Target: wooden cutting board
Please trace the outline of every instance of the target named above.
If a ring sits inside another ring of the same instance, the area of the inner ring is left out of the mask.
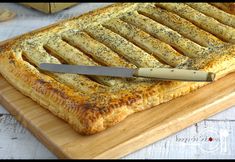
[[[82,136],[72,130],[70,126],[60,119],[54,116],[48,111],[40,106],[29,98],[23,95],[14,88],[0,76],[0,103],[13,115],[53,152],[60,158],[119,158],[156,141],[162,139],[206,118],[235,105],[235,72],[217,81],[187,95],[178,98],[148,110],[134,114],[115,126],[95,135],[89,136]]]

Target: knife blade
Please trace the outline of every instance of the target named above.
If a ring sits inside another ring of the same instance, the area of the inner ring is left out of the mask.
[[[209,72],[193,70],[180,69],[172,68],[134,68],[136,69],[130,68],[115,67],[97,66],[93,66],[75,65],[59,64],[43,63],[39,65],[39,69],[46,71],[60,73],[67,73],[78,74],[96,76],[103,76],[120,77],[129,78],[138,77],[153,78],[159,80],[170,80],[187,81],[208,82],[214,81],[215,75],[216,74]]]

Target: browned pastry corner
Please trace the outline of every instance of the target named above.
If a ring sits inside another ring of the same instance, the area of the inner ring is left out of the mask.
[[[213,5],[225,11],[226,12],[231,13],[229,14],[234,14],[235,16],[235,3],[231,2],[229,3],[212,3]]]
[[[15,88],[70,124],[79,134],[88,135],[102,131],[120,122],[133,113],[145,110],[191,92],[207,84],[199,82],[159,81],[141,78],[131,79],[95,76],[89,77],[83,75],[43,72],[38,69],[39,63],[62,63],[82,65],[98,65],[137,68],[135,67],[170,67],[201,70],[216,73],[216,80],[235,71],[235,20],[234,16],[208,3],[123,3],[105,7],[65,21],[60,22],[49,27],[29,33],[3,43],[0,47],[0,72]]]

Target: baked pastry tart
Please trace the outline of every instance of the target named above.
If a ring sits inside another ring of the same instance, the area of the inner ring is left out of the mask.
[[[47,63],[106,66],[127,67],[131,68],[142,67],[171,67],[181,69],[191,69],[212,72],[216,73],[216,80],[235,71],[235,16],[227,12],[224,8],[206,3],[120,3],[96,10],[50,26],[43,29],[28,33],[6,42],[0,46],[0,72],[13,86],[25,95],[31,98],[49,111],[67,122],[80,134],[88,135],[100,132],[120,122],[133,113],[145,110],[162,103],[167,102],[175,98],[189,93],[207,84],[206,82],[161,81],[144,78],[121,78],[55,73],[41,71],[38,67],[40,63]]]

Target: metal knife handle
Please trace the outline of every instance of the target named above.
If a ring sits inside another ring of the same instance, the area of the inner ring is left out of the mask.
[[[199,71],[193,70],[175,69],[171,68],[140,68],[135,71],[134,76],[144,77],[160,79],[161,80],[173,80],[192,81],[201,81],[210,82],[214,80],[215,76],[215,74],[210,72]]]

